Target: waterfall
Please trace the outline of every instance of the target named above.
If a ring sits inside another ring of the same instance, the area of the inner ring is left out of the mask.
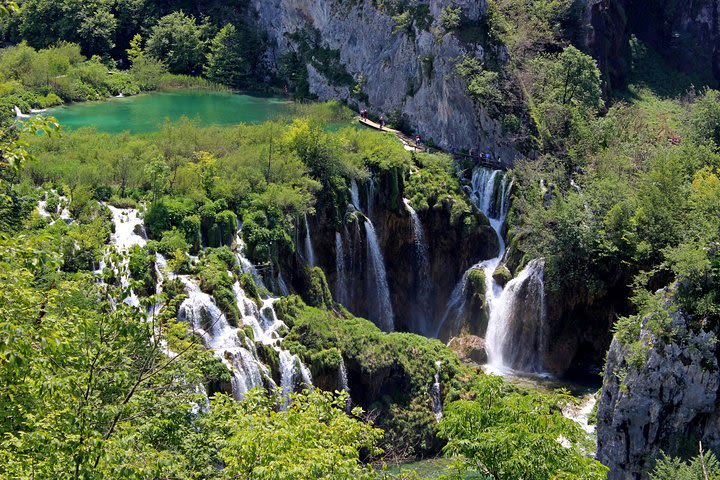
[[[107,208],[111,211],[114,227],[114,232],[111,236],[110,241],[120,253],[126,254],[132,246],[137,246],[144,247],[147,242],[143,222],[139,215],[138,211],[134,209],[121,209],[107,204]],[[130,288],[130,281],[128,269],[129,258],[124,258],[116,270],[116,274],[119,274],[122,288]],[[130,293],[123,303],[136,307],[140,307],[140,300],[131,288]]]
[[[424,234],[424,229],[419,217],[416,212],[412,207],[408,199],[403,199],[406,208],[410,215],[413,229],[414,241],[416,253],[416,272],[419,283],[416,286],[416,306],[418,313],[421,317],[418,323],[420,327],[419,332],[425,335],[429,334],[430,326],[431,302],[432,288],[430,276],[429,247]]]
[[[351,410],[352,404],[352,400],[350,395],[350,391],[348,378],[347,371],[344,359],[341,357],[340,365],[338,371],[338,390],[346,392],[347,396],[345,408],[348,412]]]
[[[490,367],[501,371],[508,368],[530,373],[543,373],[543,355],[547,349],[546,326],[547,325],[544,287],[544,260],[532,260],[519,275],[508,283],[490,311],[490,317],[486,337],[486,347]]]
[[[370,178],[367,184],[367,211],[366,213],[368,218],[372,218],[374,210],[375,196],[375,186],[374,179]]]
[[[279,350],[279,361],[280,367],[282,395],[284,398],[284,406],[287,407],[289,403],[289,396],[295,389],[298,385],[303,384],[309,388],[312,386],[312,379],[308,368],[302,363],[298,357],[285,350]]]
[[[241,400],[249,390],[263,386],[263,378],[258,362],[251,352],[244,348],[240,347],[234,352],[227,352],[232,354],[233,377],[231,382],[234,398]]]
[[[356,211],[362,211],[360,203],[359,191],[357,183],[353,178],[351,182],[350,192],[352,204]]]
[[[238,329],[231,326],[223,313],[217,306],[211,296],[201,291],[198,285],[185,276],[180,276],[187,290],[187,299],[180,305],[177,316],[178,320],[187,322],[195,332],[199,334],[206,348],[212,350],[215,356],[225,363],[231,371],[233,376],[231,382],[233,396],[237,399],[241,399],[248,391],[254,388],[263,386],[263,373],[259,362],[247,344],[243,345],[238,336]]]
[[[14,111],[17,119],[18,118],[29,118],[30,116],[31,115],[25,114],[23,114],[21,110],[18,106],[14,106]]]
[[[499,297],[502,292],[502,287],[492,278],[495,270],[499,265],[505,253],[505,244],[501,230],[509,209],[509,195],[512,189],[503,187],[499,193],[503,196],[500,200],[501,208],[493,212],[494,199],[498,193],[495,188],[497,176],[503,173],[499,170],[490,170],[483,168],[476,168],[472,176],[470,197],[476,207],[484,213],[488,219],[497,236],[499,244],[499,251],[496,257],[476,264],[467,271],[455,287],[435,332],[436,338],[444,331],[456,332],[463,315],[466,304],[466,291],[468,275],[471,270],[478,269],[484,271],[486,292],[486,299],[491,310],[495,299]],[[506,178],[502,178],[501,185],[506,185]]]
[[[304,218],[305,222],[306,230],[304,243],[306,260],[311,268],[316,265],[315,260],[315,255],[312,243],[311,236],[310,227],[306,213]]]
[[[111,211],[115,230],[111,237],[111,243],[117,247],[119,251],[126,252],[134,245],[145,246],[147,242],[142,220],[139,216],[138,211],[133,209],[122,209],[107,205],[108,209]]]
[[[236,258],[240,266],[242,273],[251,275],[256,285],[262,289],[266,289],[262,276],[260,275],[255,266],[249,259],[244,256],[245,245],[242,239],[241,231],[239,230],[236,236]]]
[[[348,276],[342,235],[337,231],[335,235],[336,259],[336,298],[339,303],[344,304],[349,300],[348,295]]]
[[[384,261],[375,230],[371,222],[368,220],[364,222],[367,244],[367,257],[370,263],[370,274],[367,278],[368,284],[368,295],[374,295],[373,299],[369,298],[371,309],[371,319],[382,329],[389,332],[394,330],[394,318]]]
[[[514,182],[505,175],[500,179],[501,171],[478,168],[473,172],[471,200],[484,213],[497,234],[500,248],[497,257],[479,263],[470,269],[482,269],[485,277],[485,297],[489,310],[489,321],[485,339],[490,368],[501,373],[514,370],[532,373],[542,373],[542,359],[547,346],[546,330],[547,326],[544,286],[544,261],[534,260],[504,288],[495,281],[493,274],[504,256],[506,247],[501,231],[510,206],[509,198]],[[453,322],[451,331],[455,332],[464,312],[468,272],[454,289],[436,333],[440,334],[447,322]]]
[[[346,366],[344,360],[345,359],[341,359],[340,366],[338,372],[338,389],[344,391],[349,392],[349,386]]]
[[[433,412],[435,416],[437,422],[440,422],[443,416],[443,408],[441,391],[440,376],[441,369],[442,365],[442,361],[436,361],[436,371],[434,377],[434,382],[431,388],[431,399]]]
[[[280,294],[284,296],[288,296],[290,295],[290,291],[287,285],[283,275],[281,271],[278,273],[278,277],[277,281],[278,287]]]

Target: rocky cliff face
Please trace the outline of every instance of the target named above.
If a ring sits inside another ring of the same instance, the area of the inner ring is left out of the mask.
[[[643,322],[640,338],[643,350],[639,362],[637,348],[627,347],[615,337],[609,351],[602,390],[597,413],[598,459],[610,468],[609,480],[633,480],[646,479],[655,459],[662,450],[670,455],[687,454],[696,451],[699,440],[706,449],[717,449],[720,445],[720,369],[718,365],[718,348],[714,333],[690,331],[684,318],[678,314],[673,314],[671,338],[662,338],[651,332],[647,319]]]
[[[630,281],[619,274],[616,278],[608,281],[611,286],[607,291],[595,298],[590,298],[587,294],[580,291],[550,291],[547,295],[547,337],[552,340],[548,343],[543,362],[548,371],[558,375],[582,376],[588,373],[600,373],[607,350],[612,340],[612,327],[618,317],[628,314],[631,310],[627,299],[631,297],[631,291],[627,286]]]
[[[491,118],[484,109],[476,107],[468,96],[466,84],[455,72],[455,61],[465,53],[484,58],[485,52],[481,44],[463,44],[456,36],[445,33],[440,24],[441,10],[449,5],[462,7],[464,16],[470,21],[479,20],[486,7],[484,0],[432,0],[424,4],[427,9],[413,10],[411,27],[398,29],[398,24],[386,11],[378,8],[373,0],[251,0],[261,28],[269,34],[271,47],[267,57],[271,68],[277,68],[288,53],[301,53],[301,61],[307,69],[308,90],[322,100],[341,99],[368,109],[374,114],[387,116],[396,111],[405,118],[410,128],[444,148],[456,150],[475,148],[481,151],[493,151],[497,157],[511,163],[516,151],[502,137],[500,124]]]
[[[587,47],[597,60],[610,88],[622,87],[627,81],[631,65],[630,50],[627,43],[633,35],[654,49],[670,64],[682,71],[691,73],[695,76],[709,81],[714,77],[715,81],[720,80],[720,2],[716,0],[681,1],[673,0],[582,0],[586,13]]]

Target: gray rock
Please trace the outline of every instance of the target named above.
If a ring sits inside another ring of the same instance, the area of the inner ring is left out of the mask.
[[[718,421],[718,391],[720,379],[716,350],[716,337],[714,333],[690,331],[684,318],[675,313],[672,323],[672,340],[666,342],[649,331],[647,318],[643,323],[640,337],[644,348],[648,349],[647,359],[640,369],[628,363],[630,349],[615,337],[608,354],[603,386],[597,413],[598,459],[610,468],[609,480],[631,480],[646,479],[658,455],[663,451],[671,455],[676,454],[685,446],[696,447],[697,441],[702,440],[705,447],[711,449],[720,446],[720,425]]]
[[[406,117],[411,127],[424,138],[432,139],[440,147],[453,150],[470,150],[489,151],[509,165],[518,156],[511,143],[503,138],[499,120],[491,117],[485,109],[476,107],[467,92],[466,82],[455,73],[456,60],[466,54],[485,56],[484,47],[477,45],[465,46],[454,36],[443,32],[439,20],[443,7],[452,4],[462,7],[466,16],[471,19],[480,19],[486,7],[485,0],[430,0],[429,8],[434,21],[429,31],[415,28],[413,34],[392,32],[396,24],[393,19],[375,7],[372,0],[359,0],[355,2],[341,2],[337,0],[251,0],[260,25],[269,35],[271,48],[267,55],[268,66],[275,69],[282,55],[298,48],[291,35],[310,26],[319,32],[322,47],[340,51],[340,62],[356,81],[362,79],[363,93],[367,95],[367,104],[360,102],[358,107],[367,108],[374,114],[387,116],[394,111],[399,111]],[[351,89],[347,86],[333,86],[314,66],[308,65],[309,90],[320,99],[350,99]],[[422,66],[432,64],[430,73]]]

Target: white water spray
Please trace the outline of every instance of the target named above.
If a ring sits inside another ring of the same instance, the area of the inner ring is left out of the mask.
[[[351,198],[352,203],[356,211],[361,211],[359,192],[357,182],[353,179],[351,182],[350,192]]]
[[[368,294],[374,295],[374,299],[367,299],[371,301],[371,319],[383,330],[389,332],[394,330],[394,318],[384,261],[375,230],[371,222],[368,220],[364,222],[366,235],[367,247],[367,257],[370,264],[370,271],[371,275],[368,275]]]
[[[339,231],[335,233],[336,265],[336,298],[339,303],[344,304],[348,303],[348,275],[342,236]]]
[[[431,400],[433,412],[438,423],[443,418],[443,408],[441,391],[440,376],[442,365],[442,361],[436,361],[436,371],[434,377],[434,382],[431,388]]]
[[[304,243],[306,260],[311,268],[316,265],[315,258],[315,254],[312,243],[310,227],[307,216],[307,213],[304,218],[306,230]]]
[[[528,373],[543,373],[543,357],[547,348],[546,327],[546,312],[544,286],[544,261],[533,259],[519,275],[508,283],[490,311],[490,316],[485,340],[489,366],[496,371],[502,372],[508,368]]]
[[[431,327],[430,324],[432,287],[430,275],[429,246],[425,237],[422,223],[418,215],[411,205],[409,199],[403,199],[406,209],[410,215],[413,229],[414,242],[416,253],[416,272],[419,281],[416,287],[416,307],[421,318],[415,323],[420,326],[419,332],[429,336]]]

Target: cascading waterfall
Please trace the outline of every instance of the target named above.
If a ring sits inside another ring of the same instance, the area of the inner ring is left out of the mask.
[[[438,423],[443,418],[443,408],[441,391],[440,376],[442,365],[442,361],[438,361],[435,363],[436,367],[436,371],[434,377],[434,382],[431,388],[431,399],[433,412]]]
[[[147,242],[143,222],[139,215],[138,211],[134,209],[122,209],[109,205],[106,207],[111,211],[114,225],[114,232],[111,236],[111,244],[114,245],[118,252],[126,254],[132,246],[136,246],[144,247]],[[126,257],[116,272],[120,274],[121,287],[126,288],[130,287],[130,280],[128,270],[128,264],[129,260]],[[140,307],[140,302],[134,291],[130,289],[130,294],[123,302],[135,307]]]
[[[365,231],[366,249],[365,281],[367,282],[367,294],[373,300],[369,302],[368,311],[368,318],[385,331],[394,331],[394,316],[388,284],[385,263],[374,226],[368,215],[358,216],[363,222]],[[336,259],[336,288],[335,297],[341,304],[350,302],[352,277],[349,272],[355,271],[353,245],[353,241],[349,241],[351,265],[347,265],[342,233],[336,231],[336,243],[335,247]],[[351,180],[349,191],[351,196],[353,210],[362,213],[358,186],[355,180]],[[374,185],[371,178],[367,183],[368,210],[372,209],[374,194]],[[360,239],[359,229],[356,233],[356,242]],[[359,228],[359,222],[355,225]]]
[[[285,403],[287,407],[287,396],[295,390],[297,386],[303,384],[308,387],[312,387],[312,378],[309,370],[299,358],[281,347],[281,338],[279,330],[286,325],[277,318],[274,308],[274,304],[277,299],[272,297],[262,299],[260,307],[255,300],[248,297],[237,281],[233,287],[237,304],[242,316],[242,323],[251,327],[253,331],[255,341],[271,346],[278,353],[282,394],[286,399]]]
[[[349,392],[349,386],[346,366],[344,360],[342,358],[338,372],[338,384],[339,390]]]
[[[361,211],[359,192],[357,182],[353,179],[351,182],[350,192],[352,204],[356,211]]]
[[[283,275],[282,272],[279,272],[277,281],[280,294],[284,296],[288,296],[290,295],[290,291],[285,280]]]
[[[482,269],[485,277],[485,296],[489,311],[489,322],[485,340],[490,368],[501,373],[513,370],[541,374],[543,353],[547,347],[544,290],[544,263],[541,259],[530,262],[524,270],[503,288],[492,276],[505,255],[506,246],[501,230],[509,209],[509,197],[513,184],[505,174],[499,182],[498,175],[502,175],[502,171],[479,168],[473,172],[471,200],[486,215],[498,238],[500,249],[497,257],[481,262],[470,269]],[[451,321],[457,323],[464,312],[468,271],[451,294],[451,298],[435,335],[439,335],[446,322]]]
[[[281,381],[282,394],[288,401],[289,394],[293,392],[298,384],[303,384],[308,387],[312,387],[312,380],[309,370],[300,360],[297,356],[292,354],[286,350],[279,350],[279,358]]]
[[[544,288],[544,263],[541,259],[530,262],[524,270],[503,288],[492,276],[505,255],[506,246],[501,230],[509,209],[509,197],[513,184],[505,174],[498,184],[498,176],[503,172],[478,168],[473,172],[471,197],[474,203],[488,218],[497,235],[500,247],[498,257],[477,264],[473,269],[483,269],[485,280],[485,296],[489,311],[489,320],[485,340],[489,367],[499,373],[515,370],[531,373],[541,373],[543,369],[542,360],[547,344],[545,332],[547,324]],[[465,306],[465,290],[468,276],[467,272],[454,291],[442,321],[460,317]]]
[[[497,176],[503,173],[499,170],[490,170],[483,168],[476,168],[472,176],[470,197],[476,207],[484,213],[488,219],[497,236],[499,244],[498,255],[494,258],[479,263],[467,271],[454,289],[435,332],[436,337],[440,336],[443,330],[457,331],[466,306],[466,292],[468,276],[471,271],[479,269],[483,271],[485,276],[486,298],[491,312],[493,307],[493,302],[502,294],[502,288],[493,278],[493,274],[500,263],[505,253],[505,244],[501,230],[509,209],[509,195],[512,188],[506,188],[507,176],[502,179],[500,209],[493,209],[495,199],[497,194],[495,189]]]
[[[236,236],[236,256],[242,272],[251,275],[257,286],[263,289],[266,289],[262,276],[260,275],[255,266],[249,259],[244,256],[245,245],[242,239],[241,230],[241,226]]]
[[[529,373],[543,373],[543,355],[547,349],[546,326],[547,325],[544,287],[544,260],[532,260],[518,276],[509,282],[491,309],[489,322],[485,340],[489,366],[500,371],[509,368]]]
[[[17,119],[18,118],[29,118],[30,116],[30,115],[22,113],[21,109],[17,106],[14,106],[14,111]]]
[[[380,249],[376,233],[371,221],[367,220],[364,223],[366,235],[367,247],[367,257],[370,263],[370,274],[367,278],[368,284],[368,294],[374,295],[374,302],[371,302],[371,319],[385,331],[389,332],[394,330],[394,317],[383,256]]]
[[[344,359],[341,358],[340,366],[338,370],[338,390],[343,391],[347,393],[346,405],[345,406],[346,410],[350,411],[352,404],[352,400],[350,394],[349,382],[348,379],[347,370]]]
[[[263,386],[263,374],[260,364],[249,349],[247,344],[243,344],[238,336],[238,329],[231,326],[223,313],[217,306],[211,296],[201,291],[198,285],[185,276],[180,276],[187,290],[187,298],[180,306],[178,312],[178,320],[188,322],[194,331],[200,335],[206,348],[212,350],[215,356],[224,362],[234,375],[231,382],[233,397],[240,399],[251,389]]]
[[[336,232],[335,235],[336,263],[336,299],[340,304],[345,304],[349,301],[348,294],[348,275],[342,236],[340,232]]]
[[[432,293],[432,288],[430,276],[429,247],[425,237],[422,223],[418,215],[411,205],[409,199],[403,199],[406,208],[410,216],[413,229],[414,241],[416,253],[416,271],[419,282],[416,286],[416,304],[417,314],[421,317],[417,323],[420,327],[419,332],[426,335],[431,334],[430,317],[430,301]]]
[[[374,181],[371,177],[367,183],[367,210],[366,214],[368,218],[373,218],[375,199],[375,185]]]
[[[308,220],[307,213],[304,218],[306,230],[304,244],[306,260],[310,267],[314,267],[316,265],[315,260],[315,253],[313,247],[311,236],[310,226]]]

